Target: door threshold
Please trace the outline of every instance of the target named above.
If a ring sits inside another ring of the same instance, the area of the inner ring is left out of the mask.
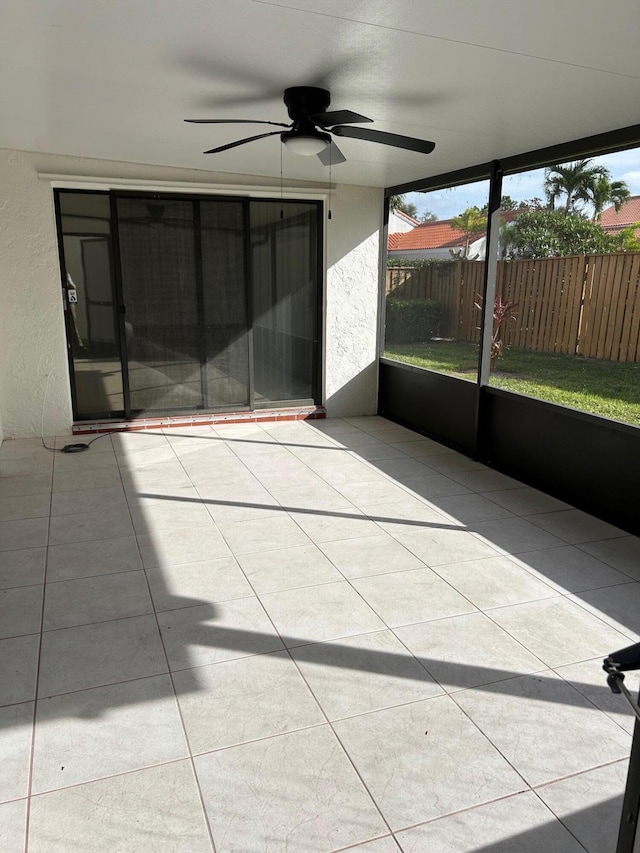
[[[305,406],[279,409],[264,409],[242,412],[211,413],[199,415],[179,415],[116,421],[77,422],[72,425],[72,432],[75,436],[95,433],[150,430],[181,428],[197,426],[213,426],[225,424],[233,424],[304,420],[309,419],[321,419],[326,417],[326,409],[322,406]]]

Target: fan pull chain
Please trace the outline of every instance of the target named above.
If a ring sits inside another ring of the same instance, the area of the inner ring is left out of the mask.
[[[332,182],[332,147],[330,143],[329,154],[329,184],[330,182],[329,191],[328,219],[331,220],[332,218],[331,204]]]
[[[283,149],[284,145],[282,143],[280,146],[280,181],[281,199],[281,203],[280,220],[284,219],[283,200]]]

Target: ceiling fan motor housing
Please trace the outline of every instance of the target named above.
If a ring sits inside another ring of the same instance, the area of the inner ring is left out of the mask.
[[[329,91],[320,88],[303,86],[287,88],[284,93],[284,100],[289,116],[294,123],[304,120],[309,116],[326,112],[330,104],[330,95]]]

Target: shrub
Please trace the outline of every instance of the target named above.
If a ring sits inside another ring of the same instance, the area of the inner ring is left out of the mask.
[[[435,301],[426,299],[402,300],[392,297],[387,297],[386,306],[386,343],[412,343],[425,341],[437,334],[441,320],[441,306]]]

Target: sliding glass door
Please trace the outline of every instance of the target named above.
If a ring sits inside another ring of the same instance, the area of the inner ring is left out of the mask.
[[[244,409],[317,402],[318,387],[320,217],[318,203],[127,193],[85,193],[56,191],[66,311],[75,418],[130,417],[170,413]],[[78,209],[94,211],[90,226],[65,211]],[[74,274],[74,308],[69,301],[69,277]],[[98,337],[110,336],[109,360]],[[87,375],[91,375],[91,394],[87,390]],[[86,318],[80,331],[78,317]],[[92,316],[94,333],[88,332]]]

